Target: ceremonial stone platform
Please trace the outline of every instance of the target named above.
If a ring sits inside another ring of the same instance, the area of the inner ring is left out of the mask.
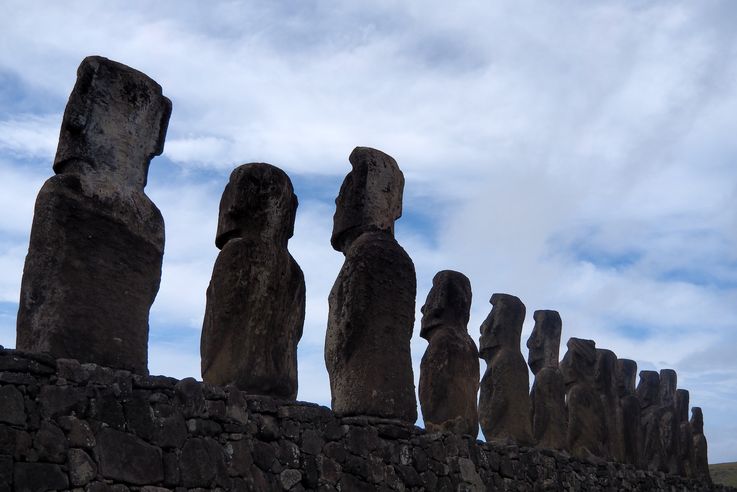
[[[328,408],[309,403],[250,396],[232,387],[220,388],[188,378],[181,381],[163,376],[144,376],[70,360],[0,348],[0,491],[75,490],[79,491],[258,490],[390,491],[477,490],[658,490],[681,491],[736,490],[659,473],[652,473],[613,463],[591,463],[549,450],[491,444],[451,434],[431,433],[399,421],[364,417],[337,418]]]

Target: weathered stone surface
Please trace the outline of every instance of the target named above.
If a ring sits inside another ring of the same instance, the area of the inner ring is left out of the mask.
[[[67,477],[60,465],[41,463],[15,463],[13,476],[14,484],[13,490],[20,492],[44,492],[51,490],[65,489],[70,485]]]
[[[566,397],[568,412],[568,449],[572,455],[582,459],[600,460],[608,455],[605,445],[606,432],[603,406],[594,385],[594,378],[596,362],[596,350],[594,341],[575,338],[570,338],[567,343],[567,351],[560,364],[560,369],[563,374],[567,392]]]
[[[558,312],[550,310],[539,310],[534,312],[535,326],[526,344],[529,350],[528,355],[528,364],[535,376],[530,395],[532,414],[532,428],[534,441],[538,447],[549,449],[565,449],[567,444],[567,416],[565,402],[565,385],[558,361],[562,322]]]
[[[37,197],[29,248],[23,275],[17,324],[17,348],[40,352],[147,374],[148,313],[159,287],[164,243],[164,225],[160,212],[144,192],[150,160],[162,151],[172,103],[162,95],[160,86],[144,74],[121,64],[99,57],[88,57],[80,64],[77,81],[64,113],[54,167],[56,175],[46,181]]]
[[[618,385],[616,377],[617,365],[617,356],[612,350],[596,348],[595,385],[603,405],[605,424],[605,446],[609,459],[619,462],[624,462],[624,447],[623,436],[620,431],[622,425],[620,421],[621,415],[619,402]]]
[[[676,417],[678,424],[679,432],[678,436],[679,466],[679,475],[687,477],[695,477],[694,468],[695,457],[693,443],[693,433],[689,419],[689,411],[690,395],[688,390],[682,389],[677,389],[676,394]]]
[[[694,462],[693,466],[695,478],[703,482],[711,483],[711,479],[708,464],[708,451],[707,442],[703,428],[704,424],[702,408],[698,407],[692,407],[692,416],[690,422],[693,438],[693,444]]]
[[[660,375],[655,371],[640,371],[640,379],[637,388],[637,395],[640,401],[641,409],[641,438],[643,467],[652,471],[667,471],[667,464],[663,447],[663,442],[660,435],[661,428],[660,423],[660,402],[659,397]]]
[[[95,463],[89,455],[84,450],[78,449],[70,449],[68,454],[67,465],[69,472],[70,481],[72,486],[79,487],[85,486],[88,483],[96,476],[96,467]]]
[[[480,355],[487,363],[487,368],[480,385],[479,410],[479,418],[482,431],[487,441],[508,442],[523,445],[532,445],[533,441],[530,421],[531,409],[529,393],[529,376],[527,366],[520,350],[521,332],[526,310],[520,299],[512,295],[496,293],[491,298],[492,310],[481,326]]]
[[[477,346],[467,332],[472,296],[470,280],[464,275],[454,271],[446,270],[437,273],[433,279],[433,285],[422,308],[421,336],[429,342],[420,365],[419,396],[425,427],[429,432],[446,431],[477,436],[479,426],[478,421],[477,398],[479,383],[479,355]]]
[[[26,416],[25,413],[23,396],[15,386],[9,385],[0,388],[0,422],[20,426],[25,425]]]
[[[138,485],[154,484],[162,480],[164,476],[161,450],[144,442],[135,436],[108,428],[103,428],[96,436],[97,443],[94,449],[95,454],[98,460],[100,473],[104,478],[119,480]]]
[[[375,149],[358,147],[349,155],[352,171],[346,176],[337,199],[331,243],[335,249],[344,253],[345,261],[330,294],[328,323],[325,346],[325,360],[330,380],[333,410],[340,415],[368,415],[414,422],[417,417],[410,346],[414,320],[416,281],[414,266],[410,258],[393,237],[393,223],[400,216],[404,178],[394,159]]]
[[[619,426],[618,431],[622,437],[623,453],[623,462],[641,468],[642,464],[641,454],[642,450],[641,437],[640,402],[635,393],[635,382],[637,374],[637,365],[634,360],[624,359],[618,359],[616,375],[620,408]]]
[[[221,200],[216,244],[221,250],[216,261],[207,294],[207,303],[201,341],[202,375],[206,382],[223,386],[231,384],[252,394],[268,395],[286,399],[297,399],[297,344],[302,335],[305,312],[305,285],[302,271],[287,249],[287,242],[292,235],[298,202],[289,177],[277,167],[263,163],[239,165],[232,173]]]
[[[679,421],[677,415],[676,405],[677,375],[675,371],[671,369],[664,369],[660,370],[659,401],[660,436],[664,455],[663,455],[668,472],[672,474],[681,474],[680,458],[680,452],[678,448],[679,440]]]
[[[224,449],[215,440],[208,438],[193,438],[187,440],[182,449],[180,460],[181,478],[182,485],[186,487],[208,487],[215,483],[226,486],[227,469],[225,463]]]
[[[35,435],[33,444],[34,449],[37,453],[39,460],[47,462],[62,463],[65,461],[68,448],[67,441],[63,432],[54,423],[43,421]]]

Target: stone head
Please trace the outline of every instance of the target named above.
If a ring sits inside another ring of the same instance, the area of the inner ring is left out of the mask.
[[[636,394],[640,401],[641,408],[646,408],[660,404],[659,403],[659,396],[660,376],[657,371],[644,370],[639,373],[640,380],[636,390]]]
[[[298,201],[289,178],[285,172],[274,166],[264,163],[243,164],[233,170],[223,193],[220,203],[218,226],[216,238],[216,246],[221,249],[232,238],[246,238],[273,243],[283,247],[287,246],[288,239],[292,237]]]
[[[596,361],[596,350],[595,341],[571,337],[567,343],[567,351],[560,364],[560,369],[567,387],[580,382],[587,383],[593,383]]]
[[[393,235],[395,221],[402,215],[402,199],[404,184],[404,177],[395,160],[390,156],[378,150],[366,147],[356,147],[348,158],[353,168],[345,178],[336,201],[336,207],[331,244],[335,250],[345,252],[354,239],[364,232],[373,231],[384,231]]]
[[[551,310],[536,310],[533,316],[535,324],[531,334],[526,343],[528,350],[528,364],[534,374],[536,374],[544,367],[558,368],[559,349],[562,326],[562,322],[558,312]]]
[[[660,404],[666,406],[674,406],[676,403],[677,375],[673,369],[662,369],[660,372],[659,396]]]
[[[703,434],[703,428],[704,424],[702,408],[698,407],[691,407],[692,414],[690,422],[692,428],[693,434],[697,435],[699,434]]]
[[[622,397],[635,394],[636,379],[637,373],[637,364],[634,360],[626,359],[617,359],[617,364],[616,375],[618,391],[619,396]]]
[[[616,371],[617,365],[617,356],[613,351],[606,349],[602,349],[596,348],[596,360],[594,376],[595,383],[598,391],[602,393],[610,393],[616,395],[617,391]]]
[[[162,95],[161,86],[144,74],[122,64],[97,56],[84,58],[77,71],[77,80],[66,106],[61,127],[59,142],[53,168],[55,172],[80,175],[99,174],[104,182],[109,182],[118,189],[123,188],[143,189],[146,185],[149,164],[153,157],[162,153],[172,106],[170,100]]]
[[[502,349],[520,351],[521,332],[525,317],[526,309],[521,300],[515,296],[507,294],[496,293],[491,296],[490,302],[493,306],[491,311],[481,326],[480,349],[481,358],[488,360],[496,355]]]
[[[683,422],[688,422],[688,415],[690,400],[690,395],[688,390],[682,389],[677,389],[676,394],[676,413],[678,422],[685,423]]]
[[[466,329],[469,320],[472,296],[470,280],[462,273],[450,270],[445,270],[437,273],[433,279],[433,284],[425,303],[421,309],[422,315],[420,336],[428,340],[432,331],[438,327],[445,327],[467,333]]]

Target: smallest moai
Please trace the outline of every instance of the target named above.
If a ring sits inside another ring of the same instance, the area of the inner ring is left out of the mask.
[[[693,467],[695,458],[693,444],[693,432],[688,417],[690,398],[689,391],[684,389],[677,389],[676,394],[676,415],[679,428],[678,442],[680,475],[690,478],[694,477],[694,472]]]
[[[596,362],[596,349],[594,341],[576,338],[570,338],[567,343],[567,351],[560,364],[567,390],[568,424],[568,449],[571,454],[579,458],[597,460],[606,459],[605,438],[606,434],[603,405],[594,385],[594,377]]]
[[[158,83],[139,71],[102,57],[92,56],[84,59],[78,68],[77,79],[65,109],[53,168],[55,175],[46,181],[37,196],[28,252],[24,267],[17,320],[17,348],[28,351],[47,352],[58,358],[70,358],[143,374],[148,374],[149,311],[159,289],[164,246],[164,222],[159,210],[144,192],[151,160],[162,152],[172,106]]]
[[[635,393],[635,385],[637,373],[637,364],[634,360],[624,359],[618,359],[616,372],[620,415],[618,433],[622,436],[623,454],[623,462],[642,468],[640,426],[640,402]]]
[[[641,431],[643,468],[652,471],[668,471],[667,463],[660,433],[660,403],[659,396],[660,376],[657,371],[643,370],[640,374],[640,379],[637,388],[637,395],[640,401],[641,409]]]
[[[694,460],[693,465],[694,477],[699,480],[705,481],[711,483],[710,473],[708,463],[707,441],[704,434],[704,426],[703,413],[701,407],[692,407],[692,416],[690,422],[693,435],[693,446]]]
[[[539,310],[534,312],[535,325],[526,344],[529,350],[528,355],[528,364],[535,377],[530,394],[532,413],[532,430],[535,443],[537,447],[550,449],[566,449],[567,419],[565,401],[565,385],[562,373],[559,368],[559,351],[562,323],[559,312],[551,310]]]
[[[233,385],[249,393],[296,400],[298,386],[297,377],[297,346],[302,334],[305,312],[305,285],[302,271],[287,249],[288,240],[292,237],[298,201],[289,178],[281,169],[266,163],[253,163],[239,166],[232,173],[221,198],[216,242],[219,252],[207,292],[207,301],[201,340],[201,365],[203,381],[220,386]]]
[[[596,348],[595,385],[601,399],[604,410],[605,428],[606,432],[605,443],[609,458],[620,463],[624,461],[624,449],[623,437],[619,430],[621,426],[620,422],[619,399],[616,376],[617,356],[612,350]]]
[[[679,461],[680,452],[678,448],[679,438],[679,422],[677,418],[676,407],[677,375],[675,371],[671,369],[661,369],[660,374],[659,394],[660,408],[659,414],[660,424],[660,437],[664,454],[663,455],[668,473],[677,475],[682,473]]]
[[[470,313],[472,295],[470,281],[464,274],[454,271],[446,270],[437,273],[433,279],[433,285],[422,308],[422,316],[420,336],[429,342],[420,366],[419,397],[426,429],[431,432],[445,431],[477,437],[478,432],[477,396],[479,385],[479,351],[467,331]]]
[[[520,350],[521,332],[525,316],[525,306],[519,298],[511,295],[496,293],[491,298],[492,310],[481,326],[480,355],[487,363],[487,369],[481,381],[479,403],[479,418],[483,434],[487,441],[496,441],[509,442],[527,446],[533,444],[530,418],[529,377],[527,366]]]

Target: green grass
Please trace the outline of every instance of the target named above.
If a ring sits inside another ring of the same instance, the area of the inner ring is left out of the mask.
[[[715,483],[737,487],[737,461],[732,463],[725,463],[709,465],[711,477],[714,483]]]

